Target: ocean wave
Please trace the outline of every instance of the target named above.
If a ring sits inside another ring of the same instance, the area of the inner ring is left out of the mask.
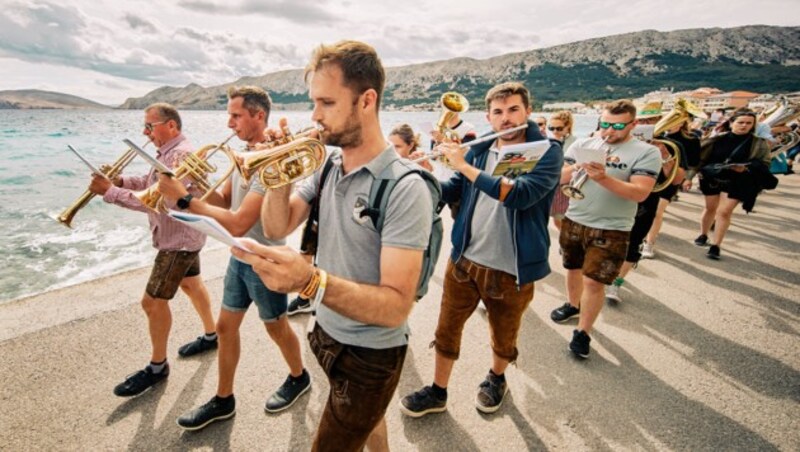
[[[0,185],[24,185],[33,183],[36,179],[34,177],[26,175],[21,175],[19,176],[15,176],[7,178],[0,179]]]

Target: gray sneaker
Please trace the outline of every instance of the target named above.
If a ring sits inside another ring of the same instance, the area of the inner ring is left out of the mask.
[[[611,302],[618,303],[622,302],[620,291],[620,286],[612,284],[605,287],[605,298],[607,302]]]
[[[483,413],[490,414],[496,412],[500,407],[508,390],[507,384],[504,378],[496,376],[490,372],[485,379],[479,386],[479,391],[476,398],[476,408]]]
[[[440,399],[435,395],[432,386],[425,386],[420,390],[406,396],[400,402],[400,409],[403,414],[414,418],[418,418],[428,414],[442,412],[446,410],[446,399]]]
[[[287,315],[291,316],[296,314],[314,311],[311,305],[311,301],[306,299],[302,298],[298,295],[296,298],[289,303],[287,311]]]
[[[647,242],[643,242],[641,252],[641,257],[644,259],[650,259],[654,258],[655,254],[654,246]]]

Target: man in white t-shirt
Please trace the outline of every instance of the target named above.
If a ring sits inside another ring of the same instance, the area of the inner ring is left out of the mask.
[[[574,330],[569,349],[580,358],[588,357],[590,340],[589,333],[603,306],[605,285],[611,284],[617,276],[624,261],[638,203],[645,199],[651,192],[661,167],[661,158],[658,149],[632,137],[631,132],[635,126],[636,108],[628,99],[608,103],[601,114],[599,136],[576,141],[565,153],[561,183],[570,182],[575,172],[589,176],[580,189],[583,199],[572,198],[563,221],[559,239],[564,267],[567,271],[567,291],[569,302],[551,312],[552,321],[561,322],[580,314],[578,328]],[[605,152],[605,163],[593,162],[575,163],[581,149],[602,147]]]

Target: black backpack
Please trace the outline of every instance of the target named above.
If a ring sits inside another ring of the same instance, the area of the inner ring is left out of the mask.
[[[428,245],[423,254],[422,270],[417,288],[416,296],[418,301],[427,293],[429,280],[433,273],[440,253],[443,237],[443,225],[439,214],[443,206],[441,187],[438,181],[432,174],[412,162],[398,158],[388,165],[378,177],[374,179],[371,185],[368,205],[361,213],[361,217],[368,216],[371,220],[376,230],[381,233],[385,217],[385,212],[392,190],[401,179],[411,174],[418,174],[426,183],[429,189],[432,201],[433,210],[431,230]],[[310,214],[303,231],[300,250],[303,254],[316,255],[317,248],[320,196],[323,186],[333,164],[332,159],[336,154],[331,154],[323,168],[315,199],[312,202]]]

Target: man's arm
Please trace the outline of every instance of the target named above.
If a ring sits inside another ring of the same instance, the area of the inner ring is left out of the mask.
[[[340,314],[363,323],[393,328],[402,325],[409,315],[414,304],[416,289],[422,265],[422,250],[416,250],[383,246],[381,250],[381,278],[378,285],[361,284],[329,274],[322,302],[328,307]],[[314,269],[300,254],[286,246],[272,247],[263,246],[251,240],[246,240],[246,246],[254,252],[248,253],[232,247],[231,251],[236,257],[250,264],[268,288],[274,291],[284,293],[301,291],[311,279]]]
[[[292,189],[292,184],[281,187],[268,190],[261,207],[261,218],[265,236],[272,239],[281,239],[286,237],[308,218],[311,210],[311,205],[295,193],[291,195]]]
[[[264,195],[256,191],[249,191],[237,210],[228,210],[229,204],[223,208],[195,198],[191,200],[188,210],[193,213],[208,216],[214,218],[234,236],[241,236],[247,233],[258,220]],[[159,175],[159,191],[167,198],[174,201],[189,193],[182,182],[170,176]],[[232,186],[229,180],[223,190],[230,190]],[[221,193],[219,198],[226,198]]]

